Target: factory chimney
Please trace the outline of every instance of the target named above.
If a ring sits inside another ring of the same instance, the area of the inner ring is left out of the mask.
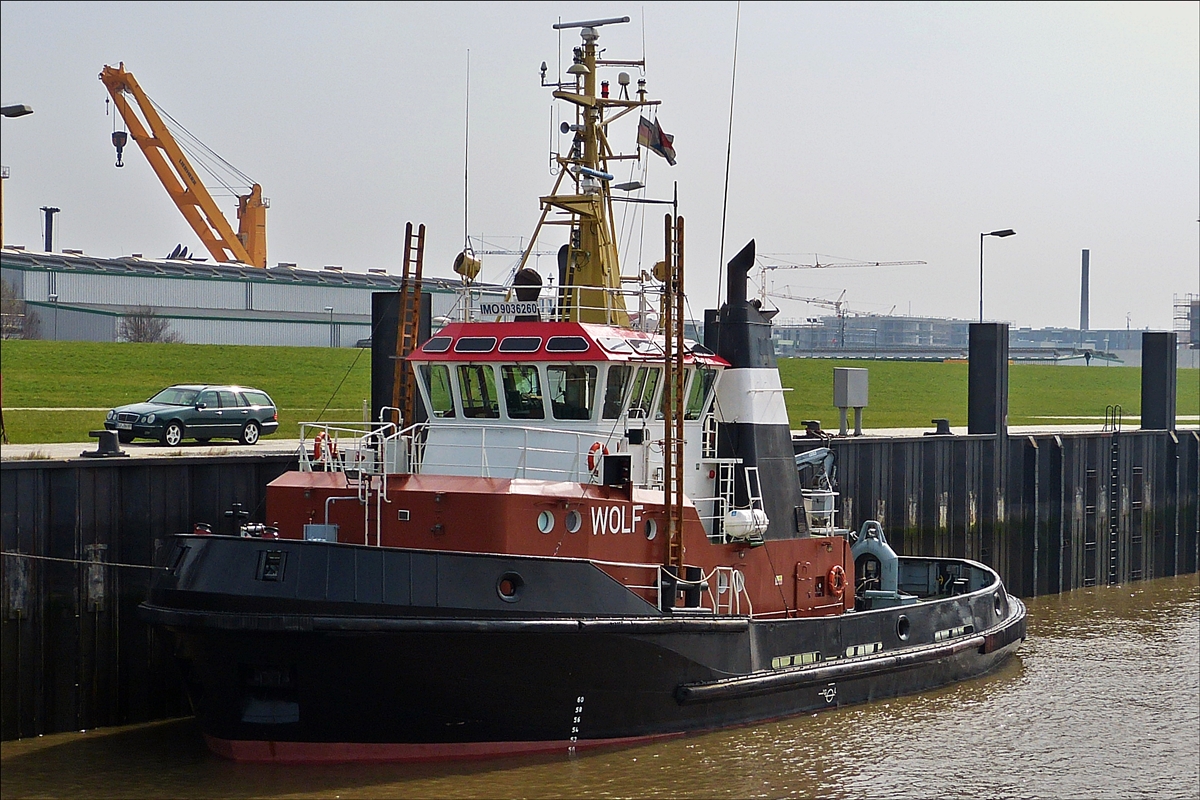
[[[1083,248],[1082,253],[1081,299],[1080,316],[1080,330],[1085,331],[1089,330],[1089,267],[1090,251]]]
[[[44,251],[48,253],[53,252],[53,246],[54,214],[59,213],[60,209],[56,207],[41,207],[40,209],[44,214],[45,218],[44,229]]]

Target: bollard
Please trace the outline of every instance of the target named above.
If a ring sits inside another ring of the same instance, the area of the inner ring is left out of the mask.
[[[127,457],[128,455],[119,448],[118,432],[109,430],[97,430],[89,432],[89,436],[98,439],[98,449],[94,451],[85,451],[81,453],[82,457],[98,458],[109,457]]]

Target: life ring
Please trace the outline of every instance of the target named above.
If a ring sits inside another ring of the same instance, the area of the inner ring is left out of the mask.
[[[846,574],[844,568],[840,565],[836,564],[828,571],[827,582],[827,586],[831,594],[835,597],[842,597],[844,592],[846,579]]]
[[[594,473],[597,469],[598,463],[596,459],[596,454],[601,453],[605,456],[609,455],[608,448],[597,441],[593,443],[588,452],[587,461],[589,471]]]
[[[337,458],[337,448],[336,444],[326,432],[322,431],[316,435],[314,440],[313,455],[313,459],[319,461],[327,453],[330,458]]]

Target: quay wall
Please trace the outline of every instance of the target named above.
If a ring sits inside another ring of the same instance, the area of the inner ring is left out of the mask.
[[[156,553],[171,534],[191,531],[195,522],[208,522],[216,532],[235,533],[241,510],[252,520],[261,521],[267,483],[297,464],[295,455],[227,456],[3,461],[0,465],[0,540],[3,552],[3,602],[0,608],[0,738],[7,740],[43,734],[141,722],[191,714],[167,639],[139,619],[136,608],[147,594]]]
[[[998,569],[1012,593],[1025,597],[1057,593],[1089,586],[1120,583],[1196,572],[1200,539],[1200,431],[1189,429],[1019,435],[977,435],[905,437],[795,438],[795,452],[828,445],[836,454],[840,526],[858,528],[867,518],[880,520],[892,547],[899,553],[972,558]]]
[[[294,455],[232,455],[194,458],[136,458],[5,461],[0,464],[0,541],[3,551],[3,602],[0,612],[0,736],[6,740],[42,734],[140,722],[190,713],[167,641],[139,619],[136,608],[146,594],[156,553],[168,536],[206,521],[218,532],[234,533],[240,520],[262,521],[266,484],[296,464]],[[1013,593],[1026,596],[1196,572],[1200,526],[1200,432],[1184,430],[1057,434],[795,439],[796,451],[828,445],[837,453],[840,523],[857,528],[865,519],[879,518],[898,552],[970,557],[997,567]]]

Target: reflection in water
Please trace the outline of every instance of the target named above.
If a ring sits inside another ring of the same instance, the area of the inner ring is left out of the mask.
[[[232,764],[209,754],[191,719],[3,743],[3,796],[152,797],[682,797],[1080,797],[1200,797],[1200,588],[1194,575],[1109,588],[1095,588],[1029,601],[1029,638],[1017,656],[991,676],[923,695],[805,716],[773,724],[684,738],[641,747],[580,754],[446,764],[306,767]]]

